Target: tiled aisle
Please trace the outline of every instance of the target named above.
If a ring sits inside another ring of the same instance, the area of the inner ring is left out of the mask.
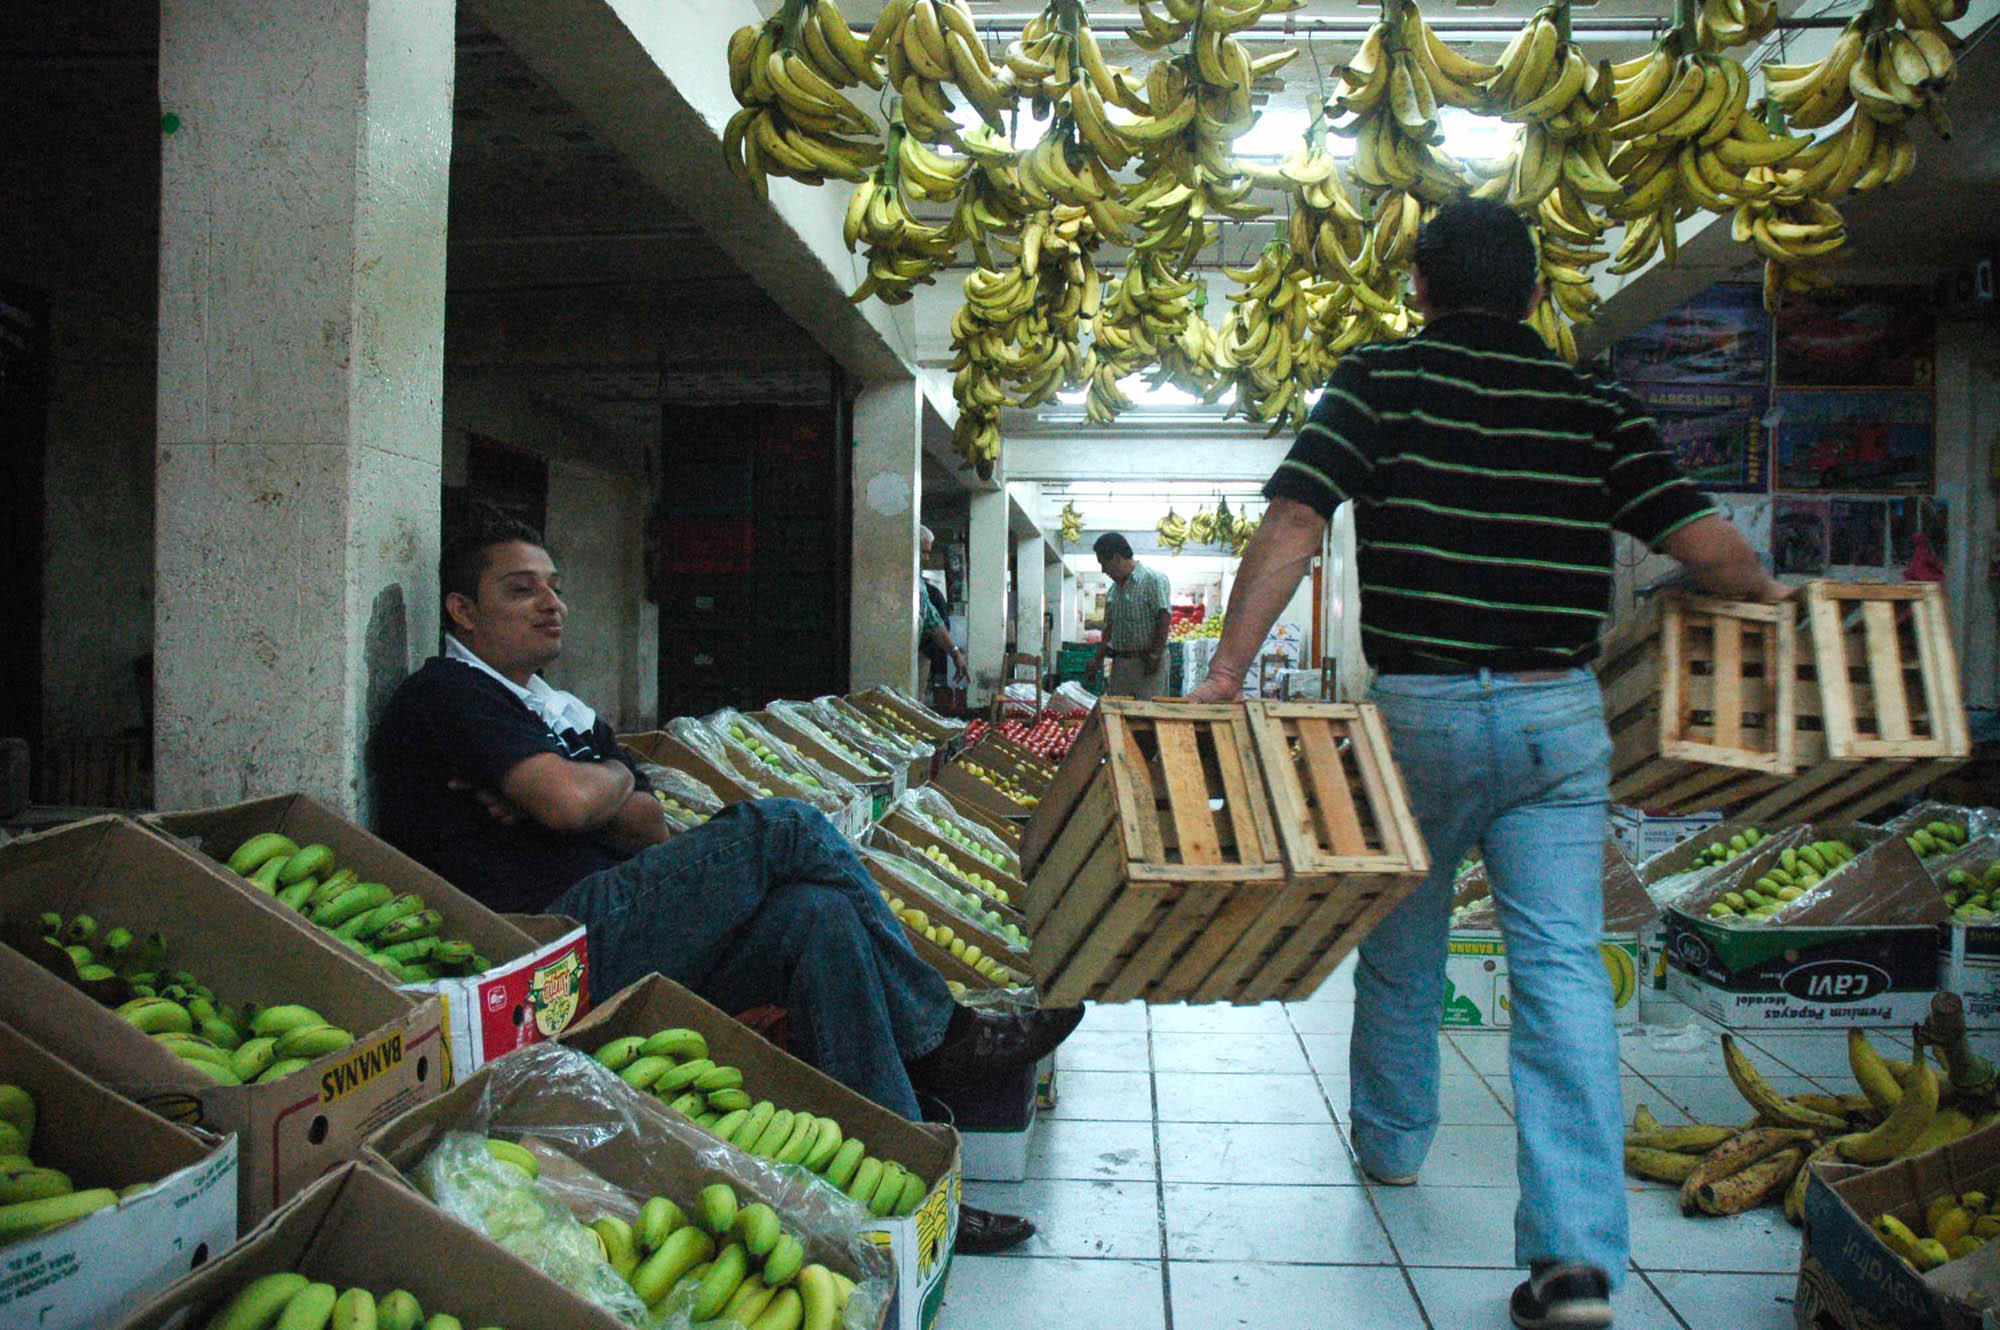
[[[1033,1216],[1041,1231],[1023,1248],[1002,1256],[954,1261],[939,1330],[1017,1330],[1097,1326],[1126,1330],[1308,1330],[1505,1327],[1512,1285],[1513,1136],[1504,1034],[1468,1032],[1446,1035],[1442,1128],[1416,1188],[1364,1187],[1347,1145],[1346,1041],[1353,1013],[1351,971],[1344,966],[1311,1002],[1253,1008],[1098,1006],[1059,1052],[1059,1106],[1039,1123],[1027,1181],[966,1184],[970,1203]],[[1799,1236],[1774,1207],[1727,1219],[1683,1219],[1671,1188],[1628,1180],[1634,1267],[1617,1302],[1617,1325],[1628,1330],[1790,1330]],[[1714,1029],[1703,1024],[1699,1048],[1683,1051],[1657,1037],[1657,1027],[1687,1025],[1687,1009],[1647,994],[1645,1011],[1656,1032],[1622,1037],[1626,1112],[1644,1101],[1664,1121],[1742,1121],[1749,1112],[1723,1072]],[[1780,1090],[1848,1091],[1843,1032],[1759,1036],[1749,1050]],[[1907,1043],[1881,1031],[1878,1044],[1907,1051]]]

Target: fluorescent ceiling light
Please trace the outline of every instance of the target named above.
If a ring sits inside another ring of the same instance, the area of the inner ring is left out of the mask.
[[[1134,374],[1119,380],[1119,388],[1137,405],[1159,407],[1165,406],[1186,407],[1205,405],[1203,399],[1170,383],[1155,385],[1147,381],[1142,375]],[[1086,389],[1058,392],[1056,400],[1070,406],[1081,406],[1086,403],[1088,394]]]

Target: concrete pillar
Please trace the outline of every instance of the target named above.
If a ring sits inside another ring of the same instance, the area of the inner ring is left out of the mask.
[[[1004,489],[971,494],[967,578],[967,656],[972,679],[967,702],[978,707],[991,697],[1005,650],[1010,573],[1009,498]]]
[[[1044,638],[1043,617],[1045,602],[1044,543],[1038,535],[1015,542],[1015,560],[1016,652],[1043,655]]]
[[[919,619],[919,504],[922,394],[915,379],[900,379],[865,389],[855,401],[852,481],[854,489],[851,565],[850,681],[855,690],[886,683],[914,694],[917,684],[917,630]]]
[[[370,0],[303,6],[268,0],[166,0],[162,7],[159,81],[163,123],[158,378],[156,665],[157,799],[163,808],[303,789],[351,813],[362,808],[362,750],[369,722],[413,663],[435,650],[446,224],[454,58],[454,7],[449,0]]]
[[[1044,613],[1051,620],[1044,652],[1045,659],[1053,664],[1066,633],[1064,611],[1064,595],[1065,567],[1059,558],[1048,557],[1044,565]]]

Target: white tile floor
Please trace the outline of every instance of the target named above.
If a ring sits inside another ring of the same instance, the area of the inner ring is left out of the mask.
[[[1444,1123],[1416,1188],[1364,1186],[1347,1144],[1346,1044],[1353,1011],[1350,969],[1344,966],[1310,1002],[1257,1007],[1095,1007],[1059,1053],[1058,1107],[1038,1123],[1026,1181],[966,1184],[970,1203],[1033,1216],[1041,1231],[1015,1253],[954,1261],[939,1330],[1101,1326],[1124,1330],[1404,1330],[1477,1330],[1507,1326],[1506,1298],[1520,1274],[1512,1268],[1514,1144],[1504,1033],[1445,1034]],[[1628,1180],[1633,1262],[1615,1307],[1626,1330],[1790,1330],[1799,1235],[1773,1207],[1730,1219],[1683,1219],[1670,1188]],[[1723,1073],[1715,1028],[1700,1021],[1700,1046],[1682,1052],[1649,1032],[1622,1036],[1626,1110],[1643,1101],[1664,1121],[1745,1119],[1748,1110]],[[1848,1091],[1843,1032],[1756,1036],[1748,1050],[1781,1091]],[[1695,1019],[1680,1005],[1646,993],[1643,1013],[1654,1027],[1684,1027]],[[1881,1031],[1877,1043],[1907,1052],[1907,1042]]]

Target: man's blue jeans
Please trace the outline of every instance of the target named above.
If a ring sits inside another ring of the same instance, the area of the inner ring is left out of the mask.
[[[579,882],[547,908],[579,919],[588,927],[592,992],[602,999],[657,969],[732,1014],[762,1003],[782,1004],[789,1012],[792,1038],[803,1058],[857,1092],[912,1121],[921,1115],[904,1063],[937,1049],[955,1005],[940,973],[916,955],[851,846],[823,815],[800,800],[772,799],[730,806],[705,825]]]
[[[1600,954],[1602,854],[1606,831],[1610,745],[1595,677],[1581,670],[1542,681],[1490,675],[1385,675],[1374,688],[1431,857],[1432,870],[1424,882],[1359,947],[1351,1054],[1353,1143],[1364,1168],[1381,1177],[1417,1174],[1439,1126],[1439,1031],[1454,873],[1468,849],[1481,846],[1508,952],[1512,1016],[1509,1059],[1515,1102],[1520,1199],[1515,1221],[1517,1263],[1585,1262],[1603,1267],[1616,1288],[1626,1268],[1628,1249],[1619,1061],[1610,985]]]

